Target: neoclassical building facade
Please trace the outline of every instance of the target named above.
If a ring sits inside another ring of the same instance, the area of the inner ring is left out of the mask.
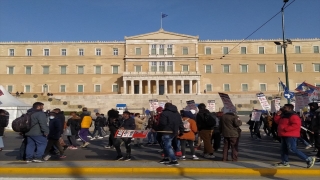
[[[170,32],[161,29],[158,31],[124,38],[124,41],[66,42],[0,42],[0,84],[7,88],[8,92],[41,93],[48,92],[61,95],[67,95],[120,94],[124,95],[139,94],[171,95],[178,94],[217,94],[217,92],[225,92],[231,94],[253,94],[260,92],[276,93],[281,91],[278,78],[285,82],[283,50],[281,46],[273,43],[281,39],[263,40],[209,40],[199,40],[199,36],[194,36]],[[320,87],[320,56],[319,52],[320,42],[319,38],[314,39],[291,39],[292,43],[287,48],[289,79],[290,90],[292,90],[300,83],[304,81]]]

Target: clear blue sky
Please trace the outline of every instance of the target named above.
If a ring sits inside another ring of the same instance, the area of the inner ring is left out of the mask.
[[[47,41],[112,40],[124,40],[124,36],[131,36],[156,31],[160,29],[160,13],[162,12],[168,15],[163,21],[163,28],[168,31],[192,35],[199,35],[201,39],[212,39],[216,40],[225,39],[243,39],[274,15],[279,12],[283,4],[283,0],[0,0],[0,41]],[[285,16],[286,34],[287,38],[320,38],[320,0],[297,0],[285,9]],[[280,14],[249,39],[256,39],[281,38],[281,14]]]

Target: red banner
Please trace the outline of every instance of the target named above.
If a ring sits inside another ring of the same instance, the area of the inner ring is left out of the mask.
[[[147,136],[150,130],[117,130],[114,137],[117,138],[147,138]]]

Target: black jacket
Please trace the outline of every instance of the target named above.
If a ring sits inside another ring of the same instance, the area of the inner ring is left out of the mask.
[[[160,116],[159,124],[158,129],[159,127],[159,131],[171,131],[175,136],[178,135],[178,131],[180,131],[181,134],[182,132],[183,134],[184,130],[182,119],[180,114],[178,111],[176,106],[174,105],[170,105],[170,106],[164,109]]]
[[[207,126],[207,124],[204,118],[205,113],[207,115],[211,114],[210,113],[210,111],[206,109],[202,110],[199,110],[199,111],[196,117],[196,121],[198,129],[198,131],[205,130],[213,130],[214,128],[214,126],[211,127]]]
[[[314,133],[316,133],[320,134],[320,108],[318,108],[313,114],[313,116],[311,120],[311,128]]]
[[[70,118],[69,120],[68,118],[67,125],[69,128],[70,126],[71,134],[72,135],[77,135],[78,132],[81,127],[80,122],[81,124],[81,119],[79,118]],[[76,128],[78,127],[79,129]]]
[[[9,119],[8,121],[8,116],[2,115],[0,115],[0,120],[2,123],[0,124],[3,124],[6,125],[4,124],[8,125]],[[3,136],[4,134],[5,127],[1,127],[0,125],[0,136]]]
[[[130,117],[129,119],[125,120],[123,119],[118,121],[118,127],[120,128],[122,127],[126,130],[135,130],[136,126],[135,124],[135,120],[134,119]]]
[[[64,112],[62,111],[60,111],[60,112],[56,114],[56,118],[58,118],[60,120],[61,124],[61,131],[60,129],[61,134],[64,132],[65,118]]]
[[[61,125],[61,120],[56,117],[54,119],[50,119],[49,122],[49,130],[48,139],[58,140],[61,136],[62,132],[61,134],[61,129],[62,123]]]
[[[92,121],[94,121],[95,128],[96,127],[104,127],[105,123],[104,121],[105,121],[103,117],[98,117]]]

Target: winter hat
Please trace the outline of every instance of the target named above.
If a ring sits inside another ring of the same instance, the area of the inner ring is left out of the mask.
[[[163,110],[163,108],[162,107],[158,107],[156,110],[156,112],[162,112]]]

